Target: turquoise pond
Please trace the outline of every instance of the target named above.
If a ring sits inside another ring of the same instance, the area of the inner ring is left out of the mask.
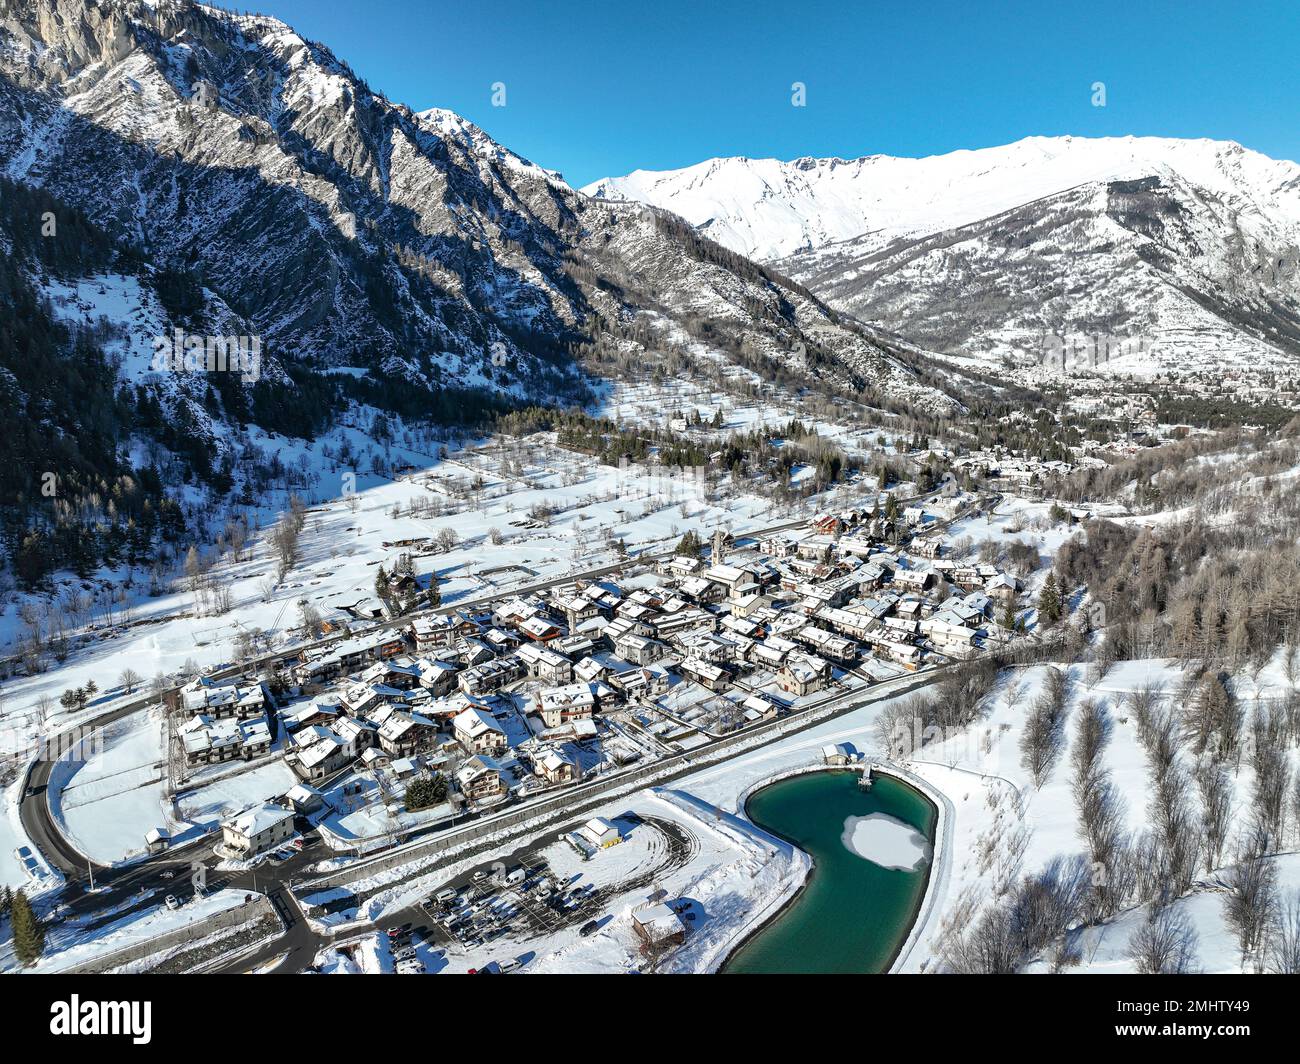
[[[933,804],[921,793],[893,777],[878,775],[870,791],[859,788],[859,773],[847,770],[810,773],[773,783],[750,796],[746,813],[756,825],[797,845],[812,856],[815,866],[803,890],[781,913],[742,944],[723,967],[726,973],[878,973],[887,971],[906,938],[917,915],[929,875],[937,816]]]

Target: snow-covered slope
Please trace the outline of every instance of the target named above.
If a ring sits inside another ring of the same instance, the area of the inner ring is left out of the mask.
[[[591,196],[650,203],[676,212],[722,245],[762,261],[772,261],[872,232],[878,239],[922,235],[961,226],[1084,184],[1164,175],[1175,176],[1215,194],[1240,210],[1248,208],[1300,225],[1300,165],[1271,159],[1231,142],[1144,137],[1086,138],[1034,136],[1009,145],[920,158],[873,155],[850,160],[802,158],[787,162],[774,159],[722,158],[671,171],[638,170],[626,176],[602,178],[581,190]]]
[[[917,159],[874,156],[853,160],[713,160],[681,170],[604,179],[584,191],[609,198],[641,200],[674,211],[724,245],[776,265],[836,306],[929,348],[969,355],[1042,354],[1046,336],[1105,333],[1123,336],[1152,356],[1139,361],[1146,367],[1198,364],[1203,360],[1291,363],[1300,353],[1300,318],[1295,247],[1300,246],[1300,165],[1268,158],[1230,142],[1135,137],[1103,139],[1034,137],[1005,146]]]
[[[576,193],[554,174],[510,152],[472,124],[444,109],[415,113],[376,94],[337,57],[271,17],[232,14],[184,0],[34,0],[0,19],[0,170],[13,180],[44,187],[120,241],[132,243],[153,265],[193,275],[289,368],[364,367],[379,390],[473,388],[516,401],[572,401],[585,393],[572,353],[583,345],[622,341],[640,327],[642,348],[655,344],[642,327],[647,311],[682,326],[707,319],[719,347],[852,389],[883,390],[945,409],[953,402],[917,381],[897,353],[866,332],[846,327],[806,292],[637,205],[598,203]]]

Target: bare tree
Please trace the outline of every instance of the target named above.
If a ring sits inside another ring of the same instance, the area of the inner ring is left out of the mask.
[[[119,677],[119,684],[127,695],[132,694],[137,686],[142,682],[142,676],[132,668],[128,667],[123,670]]]
[[[1143,974],[1167,975],[1188,974],[1194,971],[1199,939],[1194,927],[1184,912],[1178,906],[1152,904],[1143,925],[1130,937],[1129,945],[1138,973]]]
[[[1219,866],[1230,825],[1232,790],[1232,785],[1226,771],[1220,765],[1209,765],[1198,774],[1198,786],[1202,805],[1203,845],[1202,850],[1205,872],[1210,872]]]
[[[1228,891],[1224,899],[1224,914],[1226,922],[1236,935],[1244,969],[1248,957],[1256,953],[1265,945],[1268,931],[1273,925],[1277,910],[1276,868],[1272,860],[1255,853],[1244,857],[1228,873],[1225,880]]]
[[[1300,974],[1300,889],[1291,893],[1284,903],[1279,903],[1276,917],[1268,937],[1266,967],[1269,972],[1276,974]]]

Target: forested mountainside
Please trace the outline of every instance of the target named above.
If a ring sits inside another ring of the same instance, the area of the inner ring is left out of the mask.
[[[6,402],[31,423],[4,476],[13,542],[29,532],[61,542],[61,527],[123,521],[106,510],[119,476],[148,485],[148,468],[175,461],[168,483],[191,482],[209,493],[245,492],[260,475],[245,429],[312,437],[358,406],[423,423],[477,425],[524,404],[567,406],[592,400],[597,374],[644,370],[664,358],[705,359],[780,389],[813,389],[944,416],[961,408],[940,379],[913,364],[912,350],[829,309],[803,287],[706,239],[665,211],[589,199],[447,110],[414,112],[373,92],[345,63],[273,18],[232,13],[184,0],[39,0],[7,9],[0,21],[0,170],[13,205],[0,238],[13,245],[6,296],[15,310],[28,305],[44,358],[11,382]],[[194,373],[157,363],[158,339],[180,336],[257,342],[256,372]],[[44,466],[29,464],[33,452],[71,458],[58,508],[38,493]],[[19,189],[39,191],[57,232],[59,253],[34,236]],[[48,564],[71,564],[75,558],[60,546]],[[94,398],[94,415],[65,398]],[[48,417],[30,416],[45,401]]]

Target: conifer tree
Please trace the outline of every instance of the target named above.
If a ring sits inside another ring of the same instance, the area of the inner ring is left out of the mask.
[[[40,957],[44,949],[44,927],[37,918],[23,890],[19,889],[13,896],[11,918],[15,956],[23,964],[28,964]]]
[[[1054,574],[1049,571],[1039,596],[1038,605],[1039,612],[1047,625],[1055,625],[1060,618],[1062,613],[1062,604],[1060,592]]]

